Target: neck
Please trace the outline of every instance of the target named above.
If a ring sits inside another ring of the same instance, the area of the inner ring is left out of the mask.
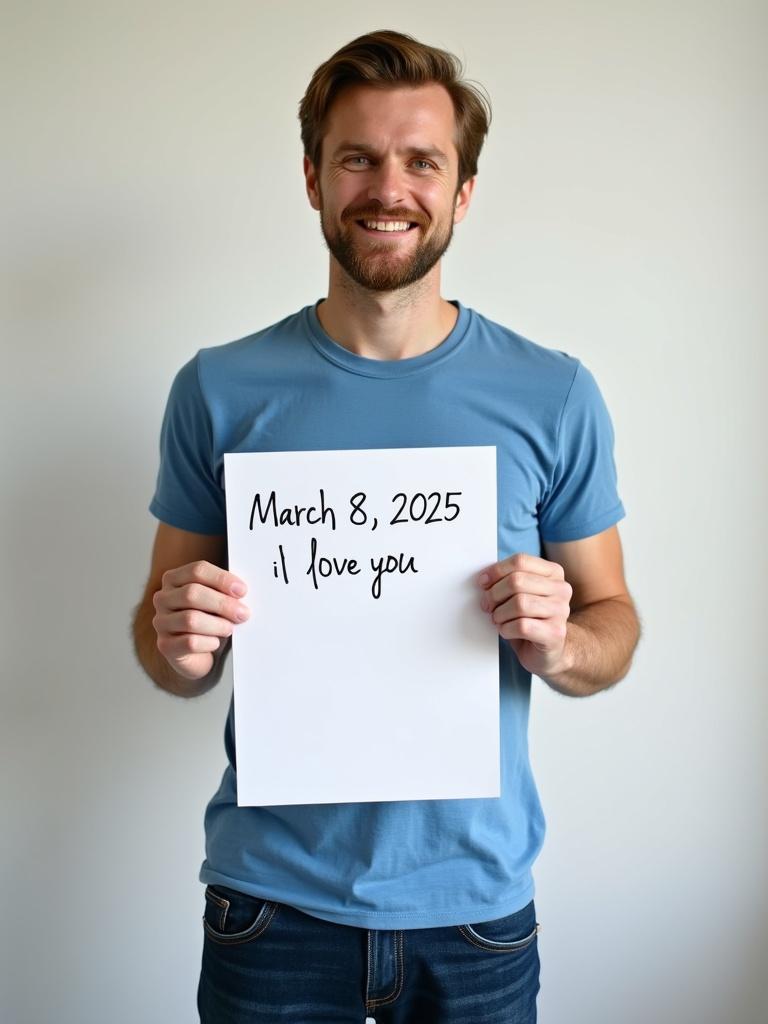
[[[458,315],[455,307],[440,296],[440,267],[439,262],[424,278],[410,286],[393,292],[374,292],[358,286],[332,258],[328,297],[318,305],[317,314],[323,329],[333,340],[355,354],[372,359],[397,360],[418,356],[438,346],[453,329]]]

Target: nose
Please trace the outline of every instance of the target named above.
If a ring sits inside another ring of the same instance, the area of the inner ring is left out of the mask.
[[[383,160],[374,169],[369,181],[367,191],[367,198],[372,201],[378,201],[385,208],[396,206],[404,203],[406,192],[400,170],[395,161]]]

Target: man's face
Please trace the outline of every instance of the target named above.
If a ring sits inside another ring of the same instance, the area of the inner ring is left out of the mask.
[[[363,287],[377,292],[404,288],[425,276],[436,265],[451,241],[453,226],[465,216],[474,184],[473,178],[458,189],[458,155],[454,140],[456,123],[450,94],[439,84],[430,85],[384,89],[367,86],[351,86],[340,93],[330,109],[319,174],[307,158],[304,163],[307,189],[312,206],[321,212],[321,227],[330,252],[349,277]]]

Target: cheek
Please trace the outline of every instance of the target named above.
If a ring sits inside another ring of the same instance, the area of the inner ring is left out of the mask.
[[[353,203],[365,201],[364,183],[359,179],[352,179],[348,176],[340,175],[335,176],[329,173],[322,190],[318,182],[318,194],[334,209],[341,211]]]
[[[435,182],[427,185],[416,194],[433,216],[448,213],[452,215],[455,209],[455,192],[447,183]]]

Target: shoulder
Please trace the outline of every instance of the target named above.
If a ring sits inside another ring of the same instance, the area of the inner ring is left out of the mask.
[[[296,345],[305,342],[307,335],[306,321],[309,307],[304,308],[276,322],[240,338],[224,343],[201,348],[191,362],[195,365],[201,386],[204,391],[222,381],[230,383],[241,373],[271,365],[276,362],[293,358]]]
[[[481,314],[475,310],[471,310],[472,324],[479,350],[492,362],[500,362],[508,372],[514,372],[526,387],[534,387],[538,390],[543,389],[554,398],[564,400],[572,386],[582,364],[578,358],[559,348],[535,341],[512,329]]]
[[[579,360],[563,350],[534,341],[509,327],[491,319],[483,315],[476,310],[472,310],[473,325],[476,332],[489,342],[508,354],[527,363],[566,377],[574,377]]]

